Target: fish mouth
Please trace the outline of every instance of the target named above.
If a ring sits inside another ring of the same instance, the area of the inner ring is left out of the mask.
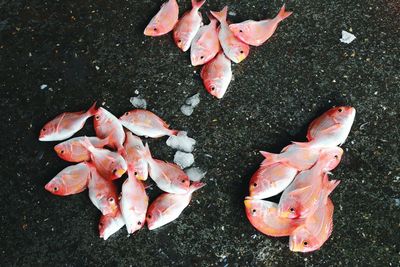
[[[118,169],[115,173],[115,174],[117,177],[121,177],[126,171],[125,169]]]
[[[244,204],[247,209],[250,209],[252,207],[251,198],[247,197],[246,197],[244,201]]]
[[[279,217],[284,218],[290,218],[291,217],[291,213],[289,211],[285,211],[283,212],[279,212]]]

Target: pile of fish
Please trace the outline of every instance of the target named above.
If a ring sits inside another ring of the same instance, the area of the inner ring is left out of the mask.
[[[227,21],[227,15],[228,9],[226,5],[220,12],[211,11],[211,15],[207,15],[210,21],[209,25],[203,25],[202,20],[202,16],[199,10],[206,1],[191,0],[192,5],[192,9],[188,11],[179,19],[179,7],[176,0],[170,0],[162,5],[159,11],[151,20],[145,29],[144,34],[148,36],[160,36],[168,33],[172,31],[174,40],[179,49],[185,52],[190,49],[190,53],[191,63],[193,66],[204,65],[200,75],[203,81],[205,87],[208,92],[219,99],[223,97],[227,89],[232,78],[231,61],[238,63],[242,61],[248,56],[250,49],[249,45],[256,46],[260,46],[272,36],[280,22],[292,14],[292,12],[286,12],[284,5],[274,19],[267,19],[259,21],[249,20],[239,23],[229,25]],[[217,27],[218,21],[220,25]]]
[[[106,239],[125,225],[129,235],[140,229],[147,223],[147,227],[152,230],[162,226],[176,219],[189,204],[193,192],[206,184],[197,181],[190,184],[189,177],[178,165],[153,158],[147,143],[145,146],[139,136],[155,138],[178,135],[178,131],[169,129],[169,125],[156,115],[150,111],[138,109],[128,111],[118,119],[103,107],[96,108],[96,102],[88,111],[62,113],[49,122],[40,130],[39,141],[62,141],[71,137],[81,129],[89,118],[93,116],[94,127],[96,136],[90,137],[82,136],[73,138],[58,144],[54,148],[58,156],[67,162],[78,163],[62,169],[44,188],[55,195],[64,196],[76,194],[88,189],[89,197],[94,206],[100,210],[102,214],[99,224],[100,237]],[[143,181],[147,180],[149,175],[159,188],[165,192],[156,198],[150,205]],[[120,178],[126,173],[128,177],[123,183],[120,195],[113,180]]]
[[[260,152],[265,158],[260,167],[251,178],[249,186],[250,195],[244,200],[247,217],[252,225],[259,231],[267,235],[276,237],[283,236],[290,236],[289,241],[290,250],[300,252],[309,252],[319,249],[329,237],[333,228],[333,213],[334,207],[329,195],[341,181],[337,180],[328,180],[328,174],[337,167],[343,154],[343,150],[338,146],[344,143],[349,133],[355,117],[355,108],[346,106],[332,108],[316,119],[309,126],[307,136],[308,142],[294,142],[283,149],[279,155],[267,152]],[[263,199],[277,195],[283,191],[278,204]]]

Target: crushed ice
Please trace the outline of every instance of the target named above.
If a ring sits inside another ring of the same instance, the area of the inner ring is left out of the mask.
[[[190,97],[185,100],[185,104],[181,106],[181,111],[184,115],[189,116],[193,113],[194,109],[200,102],[200,94],[198,93]]]
[[[171,136],[167,139],[166,144],[170,147],[174,149],[179,150],[186,152],[192,152],[196,143],[196,141],[192,138],[187,136],[187,132],[183,131],[181,131],[175,136]]]
[[[194,163],[194,158],[193,154],[180,151],[177,151],[175,154],[174,158],[174,162],[178,165],[183,169],[184,169],[190,166]]]
[[[200,169],[201,168],[196,167],[192,167],[187,169],[186,168],[185,172],[188,176],[191,181],[199,181],[205,176],[207,172]]]
[[[351,33],[350,33],[346,31],[342,30],[342,38],[339,40],[343,43],[349,44],[356,39],[356,36]]]
[[[136,108],[142,109],[146,109],[147,107],[147,103],[145,99],[140,96],[135,96],[137,97],[131,97],[130,99],[130,103]]]

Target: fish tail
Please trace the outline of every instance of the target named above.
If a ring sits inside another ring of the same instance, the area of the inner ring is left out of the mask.
[[[213,16],[220,22],[225,22],[227,18],[227,14],[228,8],[226,5],[222,10],[218,12],[216,11],[210,11]]]
[[[207,0],[196,1],[198,0],[191,0],[192,5],[193,9],[197,9],[197,10],[201,8],[202,6],[206,1]]]
[[[179,130],[169,130],[169,135],[171,136],[172,135],[176,136],[178,134]]]
[[[260,152],[265,158],[261,165],[263,166],[267,166],[280,161],[279,159],[279,155],[277,154],[272,153],[263,151],[260,151]]]
[[[217,22],[217,21],[215,17],[213,16],[208,12],[206,14],[210,21],[210,24],[215,24],[216,26]]]
[[[287,11],[285,9],[285,4],[284,4],[277,15],[276,18],[279,22],[290,16],[293,12]]]
[[[91,116],[95,115],[96,114],[98,109],[97,108],[96,106],[97,102],[96,100],[89,109],[88,108],[87,114]]]
[[[339,180],[333,180],[329,181],[328,176],[329,175],[325,174],[323,180],[324,178],[323,182],[324,188],[325,186],[326,196],[327,196],[332,193],[333,190],[339,185],[341,181]]]
[[[205,186],[207,184],[200,182],[194,182],[190,185],[189,189],[189,193],[191,194],[195,191]]]

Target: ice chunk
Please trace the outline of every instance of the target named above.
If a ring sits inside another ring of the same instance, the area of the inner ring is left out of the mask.
[[[184,115],[189,116],[193,113],[194,109],[192,106],[186,105],[182,105],[180,109],[181,109],[181,111]]]
[[[200,93],[198,93],[186,99],[185,103],[190,106],[194,108],[200,103]]]
[[[343,43],[349,44],[356,39],[356,36],[351,33],[350,33],[346,31],[342,30],[342,38],[339,40]]]
[[[186,152],[192,152],[196,143],[196,141],[194,139],[187,136],[187,132],[183,131],[179,131],[176,136],[171,136],[167,139],[166,144],[171,148]]]
[[[139,96],[135,97],[131,97],[130,100],[131,104],[136,108],[142,109],[146,109],[147,107],[147,103],[145,99]]]
[[[174,162],[178,165],[183,169],[188,167],[192,165],[194,162],[194,158],[193,154],[180,151],[177,151],[175,154],[174,158]]]
[[[204,171],[197,167],[193,167],[186,169],[185,172],[188,176],[191,181],[199,181],[205,176],[207,172]]]
[[[42,84],[40,87],[41,90],[43,90],[47,88],[49,86],[46,84]]]

